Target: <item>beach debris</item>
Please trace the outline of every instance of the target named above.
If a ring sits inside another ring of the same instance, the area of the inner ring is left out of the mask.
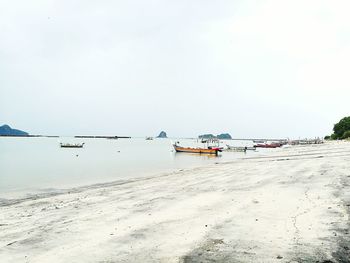
[[[212,239],[212,243],[215,245],[220,244],[224,244],[224,243],[223,239]]]
[[[10,246],[18,241],[14,241],[9,243],[5,246]]]

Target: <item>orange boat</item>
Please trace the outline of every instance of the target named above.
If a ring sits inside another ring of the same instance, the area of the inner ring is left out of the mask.
[[[174,146],[176,152],[196,153],[203,154],[213,154],[218,155],[218,151],[219,152],[223,151],[218,147],[199,148],[183,147],[177,146],[179,145],[174,144],[173,146]]]

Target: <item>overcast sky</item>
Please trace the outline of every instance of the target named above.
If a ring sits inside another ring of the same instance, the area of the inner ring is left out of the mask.
[[[150,1],[80,0],[0,0],[0,124],[6,124],[32,133],[69,135],[80,134],[109,134],[138,136],[155,135],[164,129],[170,136],[189,137],[204,133],[215,133],[228,132],[234,137],[308,137],[323,136],[331,132],[333,124],[343,117],[350,115],[349,99],[350,95],[350,1],[294,0],[289,1],[179,0],[175,1],[159,0]]]

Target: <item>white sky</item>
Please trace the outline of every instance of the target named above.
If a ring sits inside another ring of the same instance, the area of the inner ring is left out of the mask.
[[[350,115],[349,101],[350,95],[350,1],[294,0],[249,1],[217,0],[168,1],[62,0],[0,0],[0,125],[5,123],[31,133],[71,135],[78,134],[108,134],[137,136],[156,135],[163,129],[171,136],[191,137],[199,134],[228,132],[234,137],[309,137],[322,136],[331,133],[333,124],[343,117]]]

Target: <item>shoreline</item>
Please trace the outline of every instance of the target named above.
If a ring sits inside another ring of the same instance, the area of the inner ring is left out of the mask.
[[[243,160],[282,157],[290,157],[293,155],[275,155],[281,151],[283,152],[289,148],[279,148],[268,151],[260,152],[257,156],[241,157],[236,157],[236,159],[222,161],[218,158],[217,162],[205,164],[198,164],[188,167],[168,169],[168,171],[146,172],[145,175],[123,179],[119,179],[101,182],[97,182],[84,184],[71,184],[63,185],[60,187],[55,188],[48,186],[33,188],[23,188],[4,191],[0,199],[0,207],[7,204],[13,204],[27,200],[44,198],[64,194],[71,192],[81,192],[85,190],[98,188],[101,187],[110,187],[121,184],[125,184],[131,182],[151,179],[157,177],[161,177],[180,172],[185,171],[208,167],[219,164],[226,164],[239,162]],[[298,146],[293,146],[296,148],[300,147],[301,148],[306,146],[304,145],[300,145]],[[9,198],[4,198],[4,195],[12,196]],[[187,154],[179,153],[182,155],[189,155]],[[302,156],[298,154],[294,156]],[[312,153],[307,155],[313,155]]]
[[[5,198],[0,196],[0,207],[3,206],[14,204],[30,200],[34,200],[44,198],[65,194],[82,192],[91,189],[106,188],[124,184],[131,183],[139,181],[146,181],[150,179],[164,177],[185,171],[190,171],[198,169],[204,169],[211,166],[221,164],[232,164],[244,160],[248,160],[283,157],[288,157],[292,155],[276,155],[276,150],[279,152],[286,149],[280,148],[280,149],[274,149],[274,152],[268,152],[260,153],[260,155],[248,157],[242,157],[228,161],[226,160],[222,162],[219,158],[216,163],[196,165],[192,167],[181,168],[177,168],[172,170],[159,172],[150,172],[143,176],[136,177],[132,177],[127,179],[120,179],[103,182],[90,183],[86,184],[78,185],[72,185],[68,184],[67,187],[54,188],[48,187],[32,188],[34,189],[28,188],[31,190],[25,189],[20,189],[8,190],[4,193],[14,197],[9,198]],[[183,154],[187,155],[187,153],[179,153]],[[16,194],[18,193],[23,193],[20,195]],[[294,156],[301,156],[299,154]]]
[[[167,173],[162,175],[124,180],[69,189],[55,195],[34,196],[24,199],[0,200],[0,254],[3,262],[139,262],[314,262],[349,262],[350,226],[350,142],[285,148],[265,156],[245,158]]]

